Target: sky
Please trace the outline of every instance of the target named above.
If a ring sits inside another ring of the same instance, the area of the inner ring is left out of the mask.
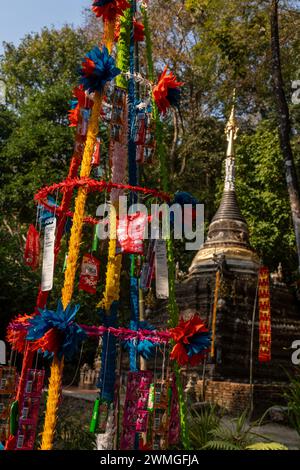
[[[39,32],[43,26],[50,26],[60,27],[67,23],[76,26],[80,25],[83,21],[82,12],[84,8],[92,5],[92,0],[0,0],[0,54],[3,50],[2,41],[11,42],[17,45],[22,38],[28,33],[33,32]]]

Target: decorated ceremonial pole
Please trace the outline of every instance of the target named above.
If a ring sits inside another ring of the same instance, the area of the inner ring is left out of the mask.
[[[83,178],[90,176],[92,158],[99,128],[99,120],[101,108],[103,92],[105,84],[119,73],[119,70],[114,66],[114,62],[105,46],[102,51],[96,46],[85,58],[82,64],[80,73],[83,86],[89,92],[94,93],[94,103],[88,126],[86,143],[81,164],[80,177]],[[76,199],[70,239],[67,264],[62,292],[62,306],[65,311],[70,303],[73,295],[75,275],[79,256],[80,244],[84,218],[85,207],[88,191],[86,187],[80,187]],[[63,358],[60,362],[55,355],[51,368],[44,428],[42,439],[41,450],[48,450],[52,449],[58,407],[60,394],[63,365]]]
[[[88,99],[83,89],[77,87],[74,91],[74,95],[77,99],[75,109],[69,112],[70,127],[76,127],[76,139],[74,151],[69,167],[68,178],[74,178],[78,175],[78,171],[81,163],[85,140],[80,135],[79,130],[82,124],[81,107],[91,107],[93,102]],[[54,250],[55,259],[54,264],[56,264],[67,219],[67,214],[70,208],[73,192],[73,186],[66,189],[63,195],[60,211],[57,215],[58,220]],[[22,403],[28,370],[32,367],[33,361],[35,354],[30,347],[25,347],[21,371],[16,396],[20,413]],[[35,314],[38,314],[39,310],[45,308],[47,300],[50,290],[43,291],[40,285],[34,310]],[[15,436],[11,435],[6,443],[6,450],[12,450],[15,448],[16,440]]]

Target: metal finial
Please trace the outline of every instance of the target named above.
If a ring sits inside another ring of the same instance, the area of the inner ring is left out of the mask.
[[[236,92],[235,88],[233,94],[233,104],[231,110],[230,116],[225,128],[225,132],[227,136],[228,145],[227,150],[227,157],[232,156],[233,158],[234,154],[234,141],[236,140],[238,131],[239,130],[235,114]]]

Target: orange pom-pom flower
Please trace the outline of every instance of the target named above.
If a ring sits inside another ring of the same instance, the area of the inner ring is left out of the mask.
[[[166,67],[161,75],[157,84],[153,89],[153,96],[158,108],[161,113],[165,114],[167,110],[170,106],[177,107],[179,106],[180,98],[180,87],[185,83],[181,82],[177,82],[175,77],[172,72],[168,72],[167,67]]]

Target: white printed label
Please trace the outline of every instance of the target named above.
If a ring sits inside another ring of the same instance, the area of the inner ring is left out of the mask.
[[[155,261],[156,295],[158,299],[167,299],[169,296],[168,270],[167,257],[166,244],[165,240],[156,240],[155,247]]]
[[[45,224],[44,239],[43,264],[42,269],[42,274],[41,289],[44,293],[44,291],[50,291],[53,286],[54,262],[54,252],[55,238],[56,222],[56,218],[51,218],[46,220]]]

